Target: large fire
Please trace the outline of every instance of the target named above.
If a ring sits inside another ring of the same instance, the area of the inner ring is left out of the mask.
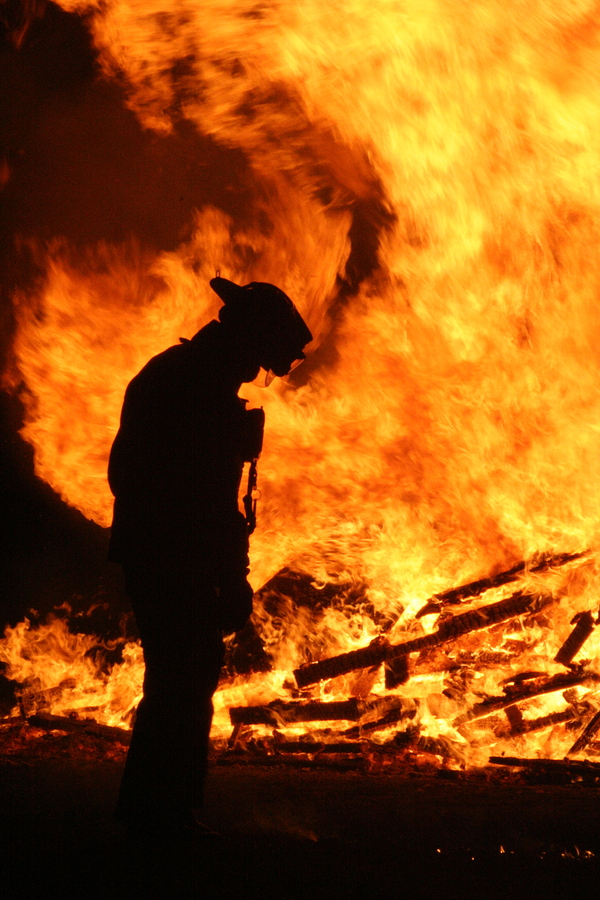
[[[7,383],[27,385],[26,439],[34,446],[36,471],[69,503],[103,526],[111,524],[111,498],[104,474],[126,384],[151,356],[195,331],[217,313],[218,304],[207,284],[217,268],[232,281],[274,281],[296,301],[315,336],[305,381],[242,388],[242,395],[267,412],[266,443],[260,466],[259,525],[252,539],[252,582],[257,589],[284,567],[307,575],[316,587],[338,584],[340,597],[362,584],[364,603],[329,603],[318,615],[288,599],[284,619],[258,600],[255,622],[273,665],[271,672],[236,677],[218,691],[215,735],[229,734],[228,708],[296,697],[292,670],[305,663],[367,645],[388,621],[387,640],[396,644],[436,630],[440,610],[416,617],[430,596],[545,554],[590,552],[564,565],[523,574],[520,581],[464,601],[462,611],[508,598],[517,588],[553,598],[542,610],[464,635],[417,660],[407,682],[386,690],[382,666],[317,683],[305,696],[323,700],[394,696],[415,702],[414,726],[424,737],[452,739],[467,763],[480,764],[492,753],[564,757],[577,733],[555,722],[518,736],[507,719],[465,727],[464,712],[528,672],[548,678],[570,670],[554,660],[580,612],[598,613],[600,497],[600,243],[600,14],[591,0],[490,0],[472,5],[454,0],[257,3],[252,0],[127,0],[60,0],[64,10],[87,12],[104,77],[125,84],[128,105],[148,131],[168,135],[183,120],[221,146],[242,151],[252,172],[252,205],[236,218],[211,205],[198,210],[190,234],[175,251],[158,254],[133,240],[75,250],[60,239],[36,250],[45,278],[36,296],[14,296],[19,324]],[[124,663],[99,679],[82,646],[57,620],[35,631],[24,624],[7,633],[0,652],[14,677],[48,691],[67,680],[54,712],[90,709],[97,721],[125,725],[138,696],[143,662],[133,646]],[[540,694],[518,707],[527,721],[569,709],[597,711],[600,699],[590,678],[568,689]],[[575,658],[595,673],[600,639],[594,631]]]

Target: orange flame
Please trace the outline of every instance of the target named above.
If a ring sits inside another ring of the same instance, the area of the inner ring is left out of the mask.
[[[245,386],[242,394],[267,411],[267,436],[261,466],[261,516],[252,544],[252,579],[257,588],[285,564],[310,573],[318,582],[364,580],[376,610],[401,613],[395,633],[415,631],[414,615],[428,595],[540,552],[597,546],[600,500],[599,288],[598,89],[600,18],[590,3],[490,1],[472,6],[439,0],[408,6],[396,2],[302,3],[270,8],[248,1],[108,3],[93,7],[91,26],[104,75],[124,82],[129,106],[146,129],[165,136],[183,119],[221,145],[243,151],[256,181],[253,222],[233,220],[215,207],[197,211],[192,236],[173,252],[156,253],[134,243],[96,246],[77,254],[58,240],[38,250],[46,275],[38,296],[15,296],[18,324],[11,381],[27,385],[27,421],[23,434],[35,447],[36,471],[70,503],[104,526],[110,523],[111,503],[104,472],[125,386],[150,356],[194,331],[217,312],[207,283],[216,268],[235,281],[271,280],[293,296],[315,335],[315,361],[306,385]],[[273,698],[282,692],[286,673],[303,661],[307,631],[328,654],[363,645],[377,634],[371,619],[329,610],[317,625],[301,616],[270,644],[278,674],[228,687],[228,696]],[[554,577],[561,596],[549,630],[511,636],[525,645],[518,664],[557,672],[552,660],[576,611],[597,606],[598,573],[593,562]],[[443,670],[416,677],[399,692],[426,699],[421,725],[431,734],[457,734],[451,723],[461,703],[444,695]],[[508,665],[473,675],[471,698],[512,671]],[[479,652],[498,650],[497,635],[480,633],[461,644]],[[89,10],[89,0],[61,0],[67,11]],[[565,752],[565,740],[544,735],[552,753]],[[552,696],[530,703],[536,714],[552,707]],[[269,618],[258,609],[257,619],[268,634]],[[349,690],[349,679],[321,690]],[[595,654],[597,638],[591,637],[584,654]]]

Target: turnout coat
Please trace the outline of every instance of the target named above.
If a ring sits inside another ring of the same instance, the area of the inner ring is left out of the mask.
[[[108,479],[115,500],[109,558],[122,564],[125,570],[174,570],[179,578],[202,579],[217,589],[230,590],[245,580],[248,572],[248,536],[246,522],[237,505],[244,460],[248,457],[249,415],[227,373],[220,322],[212,321],[189,340],[185,340],[151,359],[126,389],[119,430],[110,453]]]

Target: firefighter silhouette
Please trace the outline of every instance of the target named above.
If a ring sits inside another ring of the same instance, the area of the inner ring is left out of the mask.
[[[313,337],[289,297],[273,285],[254,282],[243,287],[218,276],[209,283],[224,303],[218,315],[194,336],[152,358],[127,387],[118,431],[110,455],[108,480],[115,499],[109,558],[121,564],[141,638],[146,669],[142,699],[138,708],[119,795],[117,818],[133,827],[196,827],[195,811],[201,807],[213,707],[212,702],[224,656],[223,635],[243,628],[252,611],[252,589],[249,583],[248,535],[252,524],[252,502],[247,497],[246,516],[238,509],[238,495],[244,462],[254,460],[260,451],[262,418],[257,410],[245,410],[246,402],[237,396],[241,384],[256,379],[262,367],[267,374],[265,382],[276,376],[284,376],[304,357],[303,348]]]

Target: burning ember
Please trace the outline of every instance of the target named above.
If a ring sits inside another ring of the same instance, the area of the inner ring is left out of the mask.
[[[121,85],[129,108],[157,146],[187,128],[218,153],[236,151],[244,162],[244,201],[199,203],[176,249],[158,251],[140,237],[76,247],[61,238],[26,241],[43,278],[13,296],[17,326],[4,387],[20,390],[27,416],[22,434],[35,448],[35,470],[70,504],[104,527],[110,525],[111,501],[105,474],[125,386],[148,359],[213,318],[219,306],[207,283],[217,269],[237,283],[273,281],[294,299],[315,336],[311,357],[288,383],[243,386],[242,395],[266,412],[267,430],[260,470],[259,524],[251,542],[252,580],[257,591],[253,623],[230,642],[227,666],[216,700],[215,742],[293,752],[420,756],[462,768],[485,764],[490,757],[562,759],[600,755],[599,583],[600,459],[600,199],[598,195],[600,18],[589,3],[489,1],[473,5],[435,0],[426,4],[305,2],[274,7],[249,1],[105,3],[91,11],[87,0],[62,0],[63,10],[87,15],[103,78]],[[20,714],[80,717],[127,729],[140,694],[143,666],[139,645],[122,642],[122,659],[108,667],[92,651],[100,639],[73,634],[58,617],[34,629],[25,621],[5,633],[0,655],[20,689]],[[216,173],[206,165],[207,192]]]

